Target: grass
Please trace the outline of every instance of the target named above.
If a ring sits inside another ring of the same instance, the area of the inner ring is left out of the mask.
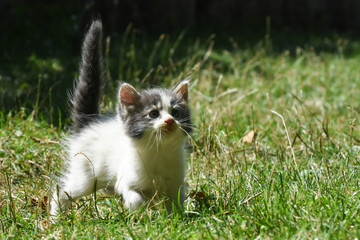
[[[191,107],[196,128],[189,142],[186,179],[189,196],[183,211],[176,211],[169,216],[162,207],[156,206],[131,214],[126,211],[121,200],[107,197],[101,193],[77,201],[68,215],[62,217],[58,223],[48,225],[46,209],[50,186],[54,183],[54,176],[62,169],[64,152],[59,143],[67,125],[60,116],[59,123],[55,127],[46,115],[52,111],[40,112],[52,98],[43,99],[49,89],[42,87],[43,95],[38,95],[33,111],[22,109],[11,112],[2,111],[0,115],[0,235],[1,239],[22,238],[68,239],[73,238],[196,239],[288,238],[351,239],[360,235],[359,161],[360,153],[359,105],[360,74],[358,69],[360,56],[343,53],[349,48],[358,46],[358,42],[339,39],[332,43],[335,48],[331,51],[316,51],[316,47],[302,47],[274,52],[268,36],[265,44],[260,43],[249,48],[238,47],[232,39],[233,48],[214,48],[214,37],[193,43],[184,43],[183,36],[173,39],[163,35],[154,43],[136,42],[130,29],[125,37],[113,49],[107,44],[105,62],[108,69],[107,77],[111,80],[107,90],[115,89],[115,78],[132,79],[132,83],[138,86],[157,84],[168,86],[187,76],[191,77]],[[104,100],[103,109],[111,109],[114,105],[109,94]],[[151,53],[145,58],[146,51]]]

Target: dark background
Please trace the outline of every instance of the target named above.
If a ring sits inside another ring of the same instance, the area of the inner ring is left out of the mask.
[[[339,39],[357,40],[360,34],[360,0],[214,0],[64,0],[60,1],[20,0],[0,0],[0,110],[6,112],[25,107],[31,110],[36,102],[48,116],[57,112],[56,108],[66,109],[66,90],[70,88],[77,73],[81,42],[87,27],[93,18],[102,17],[105,36],[111,36],[111,53],[114,59],[119,59],[119,51],[116,47],[120,44],[126,28],[132,23],[132,36],[140,43],[135,50],[139,56],[136,63],[141,75],[145,75],[148,70],[148,56],[160,34],[164,33],[174,42],[181,32],[186,30],[184,44],[194,43],[196,38],[208,39],[212,32],[216,34],[214,50],[219,49],[233,50],[229,41],[230,37],[238,44],[239,48],[250,48],[264,40],[267,36],[271,38],[272,54],[286,50],[293,54],[297,46],[312,47],[318,51],[337,51]],[[182,51],[177,51],[173,57],[175,61],[181,59]],[[355,53],[350,47],[344,53],[345,57]],[[119,72],[117,62],[111,70]],[[152,65],[162,64],[155,59]],[[203,44],[205,49],[209,44]],[[61,66],[60,71],[56,66]],[[125,62],[124,72],[127,66]]]
[[[264,34],[266,26],[266,17],[270,19],[272,32],[295,32],[299,34],[336,32],[356,35],[360,33],[360,0],[242,0],[152,0],[71,0],[53,1],[27,0],[0,0],[1,26],[1,39],[2,57],[9,58],[21,48],[24,55],[31,53],[35,49],[41,54],[52,54],[64,46],[70,47],[76,53],[84,31],[92,18],[100,16],[104,23],[105,32],[113,34],[122,34],[129,23],[133,23],[139,33],[157,37],[161,33],[170,33],[186,29],[197,34],[223,33],[234,36],[242,35],[255,38]]]

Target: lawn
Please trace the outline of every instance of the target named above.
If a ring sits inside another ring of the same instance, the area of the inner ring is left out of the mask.
[[[175,210],[170,216],[159,204],[132,214],[125,210],[122,200],[108,197],[101,192],[76,202],[70,211],[53,224],[48,223],[47,208],[49,192],[63,166],[64,151],[61,147],[61,138],[68,133],[68,112],[56,105],[64,105],[65,97],[61,103],[53,99],[52,85],[45,81],[61,80],[63,75],[72,75],[63,68],[64,62],[32,56],[33,63],[39,60],[39,67],[33,69],[36,83],[33,102],[25,107],[17,106],[14,111],[0,111],[0,238],[5,239],[17,238],[50,239],[104,239],[216,239],[273,238],[287,239],[291,238],[350,239],[360,235],[359,159],[360,155],[360,130],[359,126],[360,98],[360,55],[356,55],[360,42],[339,38],[319,38],[315,44],[308,43],[292,47],[275,49],[275,41],[268,36],[249,47],[242,47],[232,38],[226,47],[217,46],[216,38],[189,40],[181,34],[173,38],[162,34],[157,41],[135,40],[130,29],[122,39],[104,45],[105,64],[107,71],[108,84],[102,107],[105,112],[114,107],[114,91],[117,79],[126,80],[139,87],[147,87],[154,84],[168,87],[185,77],[191,78],[190,103],[195,129],[187,146],[187,171],[186,178],[188,198],[182,210]]]

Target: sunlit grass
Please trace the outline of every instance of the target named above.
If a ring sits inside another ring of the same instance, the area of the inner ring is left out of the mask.
[[[140,87],[158,84],[169,87],[180,79],[190,76],[191,82],[191,93],[190,104],[194,118],[195,130],[188,145],[187,170],[186,180],[190,197],[186,202],[183,211],[175,211],[169,216],[163,208],[157,205],[132,214],[126,211],[121,200],[107,197],[101,193],[75,202],[69,214],[62,216],[57,223],[49,224],[46,209],[48,196],[56,174],[62,169],[64,152],[60,145],[62,133],[67,131],[41,119],[41,110],[48,102],[40,97],[32,112],[23,110],[16,112],[0,114],[0,237],[5,238],[125,238],[176,239],[223,238],[227,239],[252,238],[351,238],[360,235],[359,201],[359,166],[360,134],[359,130],[360,76],[358,69],[360,58],[356,56],[347,57],[342,54],[340,41],[338,50],[331,52],[318,52],[312,48],[270,53],[261,44],[245,49],[234,46],[231,50],[214,48],[214,37],[187,45],[183,42],[183,34],[173,39],[163,34],[155,43],[137,43],[129,29],[121,43],[107,43],[105,58],[109,80],[108,90],[116,89],[116,79],[128,81]],[[107,92],[102,109],[109,110],[114,106],[111,93]],[[247,135],[252,131],[256,134],[252,138]],[[150,52],[150,56],[144,56],[142,52]]]

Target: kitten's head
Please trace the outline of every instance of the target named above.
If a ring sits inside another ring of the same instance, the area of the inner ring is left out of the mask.
[[[119,93],[119,102],[118,111],[121,118],[125,125],[126,132],[129,136],[137,139],[153,137],[158,141],[165,142],[165,143],[171,139],[178,138],[182,139],[191,132],[192,128],[189,108],[188,107],[188,90],[189,84],[186,79],[178,84],[175,88],[171,89],[155,88],[138,92],[131,84],[124,83],[120,86]]]

